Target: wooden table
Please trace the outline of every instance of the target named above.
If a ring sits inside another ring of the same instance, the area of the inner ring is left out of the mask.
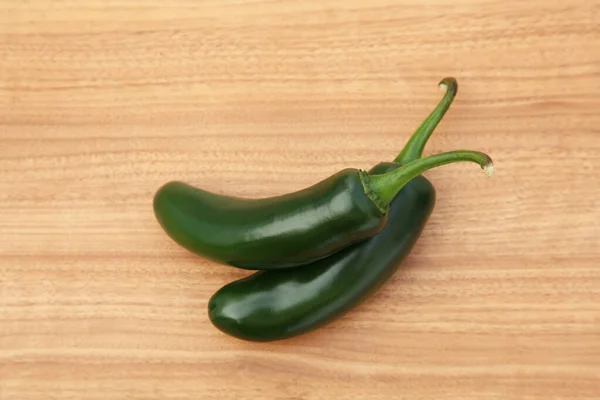
[[[0,400],[76,399],[367,400],[600,399],[600,46],[598,1],[549,2],[460,1],[376,1],[206,0],[148,1],[0,0]],[[207,300],[221,285],[249,274],[190,255],[168,239],[155,221],[151,205],[154,191],[167,180],[178,179],[217,192],[250,197],[270,196],[303,188],[345,167],[367,168],[392,158],[441,97],[436,83],[446,75],[458,78],[459,95],[425,150],[430,154],[462,148],[486,151],[495,159],[496,175],[487,180],[473,164],[456,164],[426,172],[438,190],[437,207],[414,251],[391,280],[373,297],[342,318],[313,333],[280,342],[257,344],[235,340],[214,329],[207,317]]]

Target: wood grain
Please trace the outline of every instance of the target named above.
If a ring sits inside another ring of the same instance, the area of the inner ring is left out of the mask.
[[[580,0],[570,2],[477,0],[399,1],[184,0],[139,2],[131,0],[0,0],[0,400],[74,399],[276,399],[280,400],[481,399],[600,399],[600,88],[600,2]],[[392,158],[440,98],[437,82],[449,74],[459,79],[459,95],[426,149],[428,154],[460,148],[484,150],[495,159],[496,175],[489,181],[472,165],[455,164],[426,173],[438,189],[438,205],[417,247],[400,271],[377,294],[348,315],[309,335],[271,344],[251,344],[229,338],[212,327],[205,314],[208,297],[222,285],[247,274],[191,256],[168,240],[152,218],[151,197],[160,184],[176,178],[219,192],[255,197],[282,193],[302,188],[346,166],[366,168]]]

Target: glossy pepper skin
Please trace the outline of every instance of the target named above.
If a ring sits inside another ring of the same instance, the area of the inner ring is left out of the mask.
[[[409,254],[421,233],[434,207],[436,195],[435,189],[425,177],[419,176],[403,187],[390,205],[388,222],[384,229],[371,238],[336,253],[326,258],[304,266],[280,271],[260,271],[223,287],[212,296],[208,305],[209,317],[213,325],[224,333],[243,340],[262,342],[285,339],[311,331],[342,315],[378,290],[392,275],[405,257]],[[400,167],[399,163],[382,163],[375,166],[370,172],[377,174],[391,171]]]
[[[270,198],[246,199],[212,193],[181,182],[169,182],[158,190],[154,198],[154,209],[156,217],[161,226],[174,241],[194,253],[209,259],[245,269],[274,269],[291,267],[311,262],[372,236],[385,226],[387,217],[366,194],[357,169],[345,169],[312,186],[296,192]]]

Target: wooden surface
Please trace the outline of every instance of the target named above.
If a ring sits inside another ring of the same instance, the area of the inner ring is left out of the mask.
[[[391,1],[264,1],[256,0],[100,1],[0,0],[0,400],[77,399],[276,399],[280,400],[483,399],[600,399],[600,60],[599,1]],[[194,257],[169,241],[154,220],[150,202],[158,185],[175,178],[219,192],[252,197],[274,195],[302,188],[346,166],[366,168],[392,158],[441,97],[435,84],[448,74],[459,79],[459,96],[427,147],[427,154],[461,148],[487,151],[495,160],[496,174],[490,181],[472,164],[449,165],[426,173],[438,188],[438,205],[413,254],[382,290],[350,314],[309,335],[271,344],[251,344],[229,338],[212,327],[205,312],[209,296],[223,284],[248,274]]]

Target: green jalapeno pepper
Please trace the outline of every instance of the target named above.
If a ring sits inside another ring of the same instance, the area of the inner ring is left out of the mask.
[[[293,193],[267,198],[256,199],[240,198],[214,193],[176,181],[167,183],[156,192],[154,199],[154,211],[157,220],[167,234],[178,244],[196,254],[215,261],[245,269],[273,269],[288,268],[309,263],[328,256],[346,247],[366,239],[381,231],[387,223],[389,204],[402,187],[426,170],[449,163],[467,161],[475,162],[487,170],[491,165],[491,160],[484,153],[469,151],[454,151],[412,161],[391,172],[373,175],[361,170],[349,168],[339,172],[310,187]],[[445,100],[451,99],[455,93],[448,89]]]
[[[225,285],[212,296],[208,304],[208,314],[213,325],[221,331],[239,339],[262,342],[286,339],[311,331],[341,316],[377,291],[394,273],[416,243],[434,207],[436,195],[433,185],[423,176],[418,176],[406,184],[391,202],[388,221],[383,230],[371,238],[342,250],[328,257],[304,266],[284,270],[260,271],[240,280]],[[381,163],[370,169],[369,174],[379,175],[394,171],[420,158],[425,144],[450,104],[451,99],[437,107],[416,131],[394,162]],[[456,82],[450,79],[449,84],[456,86]]]

